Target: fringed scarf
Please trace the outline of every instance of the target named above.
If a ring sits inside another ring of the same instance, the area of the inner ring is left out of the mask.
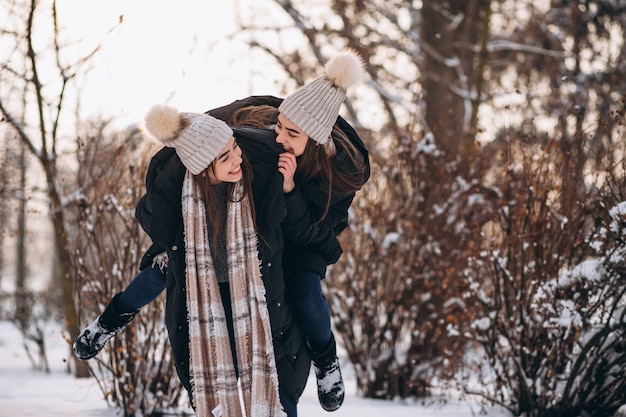
[[[234,417],[244,417],[243,405],[246,417],[285,416],[279,398],[278,381],[264,285],[261,279],[256,233],[251,214],[250,202],[247,197],[242,199],[243,186],[240,182],[235,185],[234,202],[228,201],[226,235],[227,255],[236,351],[242,397],[240,401],[223,305],[221,299],[210,250],[204,201],[191,173],[187,172],[183,186],[182,201],[185,241],[187,302],[190,344],[190,374],[196,415],[200,417],[218,416],[221,407],[221,416]]]

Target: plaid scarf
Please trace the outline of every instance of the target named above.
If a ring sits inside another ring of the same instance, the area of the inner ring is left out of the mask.
[[[183,185],[182,204],[185,238],[186,276],[190,347],[190,372],[194,406],[198,417],[210,417],[212,412],[214,416],[243,417],[285,416],[279,399],[278,380],[264,286],[261,278],[257,247],[257,239],[248,198],[241,198],[243,186],[240,182],[235,185],[234,202],[229,201],[227,212],[226,240],[233,323],[241,396],[238,388],[223,305],[221,299],[209,246],[205,205],[198,186],[194,182],[192,174],[187,172]]]

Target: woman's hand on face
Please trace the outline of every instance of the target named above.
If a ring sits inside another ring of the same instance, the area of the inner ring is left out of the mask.
[[[295,184],[294,177],[297,166],[296,158],[294,154],[288,152],[284,152],[279,155],[278,164],[278,171],[282,174],[284,179],[283,184],[283,189],[284,193],[289,193],[295,188]]]

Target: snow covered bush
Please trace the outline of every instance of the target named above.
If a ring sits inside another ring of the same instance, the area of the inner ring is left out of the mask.
[[[482,310],[464,336],[476,343],[480,355],[475,364],[481,378],[477,388],[463,383],[467,392],[480,395],[509,409],[514,415],[530,417],[612,416],[626,401],[626,192],[623,161],[609,175],[593,185],[568,182],[569,155],[548,146],[541,149],[516,148],[510,155],[508,174],[497,179],[503,198],[498,217],[483,231],[484,245],[482,254],[471,259],[465,274],[474,301]],[[574,202],[574,206],[565,205],[565,201]]]
[[[134,217],[135,204],[145,191],[144,180],[147,160],[154,152],[141,142],[137,132],[124,132],[110,139],[97,130],[92,137],[87,137],[80,158],[79,176],[81,180],[81,188],[77,190],[73,234],[71,238],[77,292],[76,297],[81,325],[83,329],[101,314],[113,296],[124,288],[137,273],[141,256],[150,243]],[[160,297],[143,309],[126,328],[111,340],[99,355],[87,362],[106,399],[120,409],[124,416],[150,416],[168,412],[186,398],[175,372],[164,322],[164,297]]]
[[[334,325],[356,373],[357,387],[362,396],[372,398],[413,398],[428,395],[434,381],[452,374],[464,351],[464,342],[449,331],[450,327],[462,328],[468,323],[472,306],[465,303],[464,295],[467,291],[460,276],[467,258],[479,249],[476,244],[481,226],[491,215],[491,206],[498,195],[474,181],[465,181],[457,176],[445,159],[438,157],[436,147],[425,139],[415,146],[418,152],[409,151],[386,158],[377,158],[373,161],[371,179],[357,195],[351,209],[351,227],[340,236],[344,254],[340,261],[332,267],[326,280]]]

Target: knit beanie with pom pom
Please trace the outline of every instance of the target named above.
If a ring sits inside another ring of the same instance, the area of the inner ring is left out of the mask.
[[[142,131],[147,135],[159,141],[168,147],[175,148],[177,154],[186,168],[194,175],[199,174],[211,164],[233,135],[233,131],[226,123],[207,114],[187,113],[179,113],[177,109],[163,105],[155,105],[148,112],[141,127]]]
[[[341,106],[346,96],[346,91],[348,87],[360,81],[363,76],[363,62],[359,55],[350,49],[333,57],[325,66],[325,74],[308,83],[284,99],[279,108],[280,112],[312,139],[324,146],[327,154],[331,155],[335,154],[335,146],[330,136]]]

